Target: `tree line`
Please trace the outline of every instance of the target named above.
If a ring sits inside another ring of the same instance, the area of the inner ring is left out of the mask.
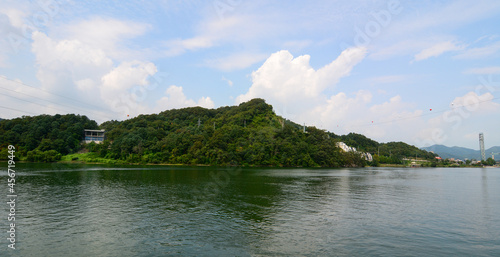
[[[41,115],[32,117],[28,116],[7,120],[0,120],[0,159],[6,158],[4,153],[9,145],[16,145],[16,156],[26,157],[28,161],[50,162],[59,160],[61,156],[79,151],[82,147],[83,129],[98,129],[98,124],[94,121],[87,118],[88,117],[73,114],[61,115],[58,114],[54,115]]]
[[[142,115],[123,121],[114,120],[105,122],[100,125],[84,116],[72,115],[45,115],[0,121],[0,147],[10,144],[18,144],[21,154],[31,161],[55,161],[49,157],[77,152],[83,148],[101,158],[116,160],[132,163],[159,163],[201,165],[218,165],[308,167],[343,167],[375,165],[381,162],[398,164],[403,156],[414,156],[416,152],[420,158],[435,158],[432,154],[401,142],[382,144],[358,134],[351,133],[341,136],[313,127],[307,127],[305,133],[300,125],[276,115],[271,106],[261,99],[254,99],[238,106],[224,107],[209,109],[194,107],[164,111],[158,114]],[[80,144],[83,137],[83,129],[106,129],[106,140],[101,144]],[[376,154],[380,152],[372,163],[367,163],[358,153],[344,152],[335,146],[340,140],[360,151]]]

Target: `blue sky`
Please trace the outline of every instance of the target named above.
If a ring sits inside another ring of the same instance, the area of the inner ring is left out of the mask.
[[[237,104],[258,97],[273,105],[276,113],[297,122],[342,134],[353,132],[360,133],[381,142],[402,141],[419,146],[440,144],[478,149],[478,133],[484,132],[486,147],[500,145],[500,28],[500,2],[492,0],[466,1],[259,1],[232,0],[140,1],[73,1],[69,0],[13,1],[0,2],[0,118],[11,118],[27,115],[65,113],[79,113],[101,122],[112,119],[122,120],[144,113],[157,113],[167,109],[197,106],[212,108]]]

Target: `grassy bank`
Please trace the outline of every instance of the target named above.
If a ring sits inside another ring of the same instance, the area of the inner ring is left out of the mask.
[[[97,153],[93,153],[89,152],[90,153],[78,153],[70,154],[63,156],[59,162],[68,163],[66,162],[87,163],[94,163],[113,164],[131,164],[122,160],[118,160],[110,159],[99,157]]]

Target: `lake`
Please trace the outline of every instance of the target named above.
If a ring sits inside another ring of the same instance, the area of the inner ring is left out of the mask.
[[[1,163],[0,194],[3,198],[0,215],[3,233],[0,256],[256,256],[492,256],[500,256],[500,168],[414,168],[302,169],[185,167],[157,166],[125,166],[62,164],[16,164],[16,251],[8,248],[9,214],[6,163]]]

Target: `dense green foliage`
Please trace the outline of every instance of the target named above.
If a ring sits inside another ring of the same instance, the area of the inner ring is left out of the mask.
[[[337,142],[341,141],[362,151],[377,155],[371,166],[380,163],[400,163],[403,157],[418,154],[419,158],[433,158],[434,155],[401,142],[381,144],[362,135],[353,133],[341,136],[312,127],[307,127],[304,134],[302,126],[277,116],[270,105],[260,98],[236,106],[208,109],[197,107],[169,110],[157,114],[143,115],[123,121],[107,121],[99,126],[85,116],[65,115],[26,117],[10,120],[0,121],[0,143],[4,146],[11,144],[19,146],[20,152],[30,161],[55,161],[61,159],[61,155],[67,155],[80,150],[83,137],[83,129],[106,129],[106,140],[101,144],[91,143],[83,146],[91,155],[86,158],[96,160],[115,160],[121,163],[160,163],[183,164],[224,165],[288,166],[299,166],[310,167],[317,166],[330,167],[363,166],[367,164],[359,153],[345,152],[335,146]]]
[[[97,129],[99,125],[94,121],[90,120],[85,116],[70,114],[66,115],[43,115],[31,117],[25,116],[9,120],[0,120],[0,153],[6,150],[8,145],[12,145],[16,146],[17,151],[16,155],[26,156],[28,160],[35,161],[56,161],[63,155],[75,152],[81,149],[81,141],[83,138],[83,129]],[[5,158],[3,154],[0,158]]]
[[[496,164],[496,161],[493,159],[491,158],[486,159],[488,160],[482,161],[482,164],[489,166],[492,166]]]
[[[417,157],[423,159],[433,160],[436,155],[403,142],[399,142],[379,143],[360,134],[352,133],[347,134],[349,135],[335,136],[338,140],[343,142],[350,146],[356,147],[358,151],[371,153],[374,157],[375,163],[392,164],[404,164],[403,160],[407,158],[413,158]]]
[[[132,162],[225,165],[301,166],[361,166],[365,164],[358,154],[341,152],[335,145],[336,140],[330,137],[327,132],[311,127],[307,128],[308,133],[303,133],[300,126],[275,115],[271,106],[267,104],[261,99],[255,99],[237,106],[208,109],[197,107],[166,111],[159,114],[143,115],[122,122],[114,121],[105,122],[100,126],[107,131],[105,144],[88,146],[91,152],[98,152],[101,157],[124,160]]]

